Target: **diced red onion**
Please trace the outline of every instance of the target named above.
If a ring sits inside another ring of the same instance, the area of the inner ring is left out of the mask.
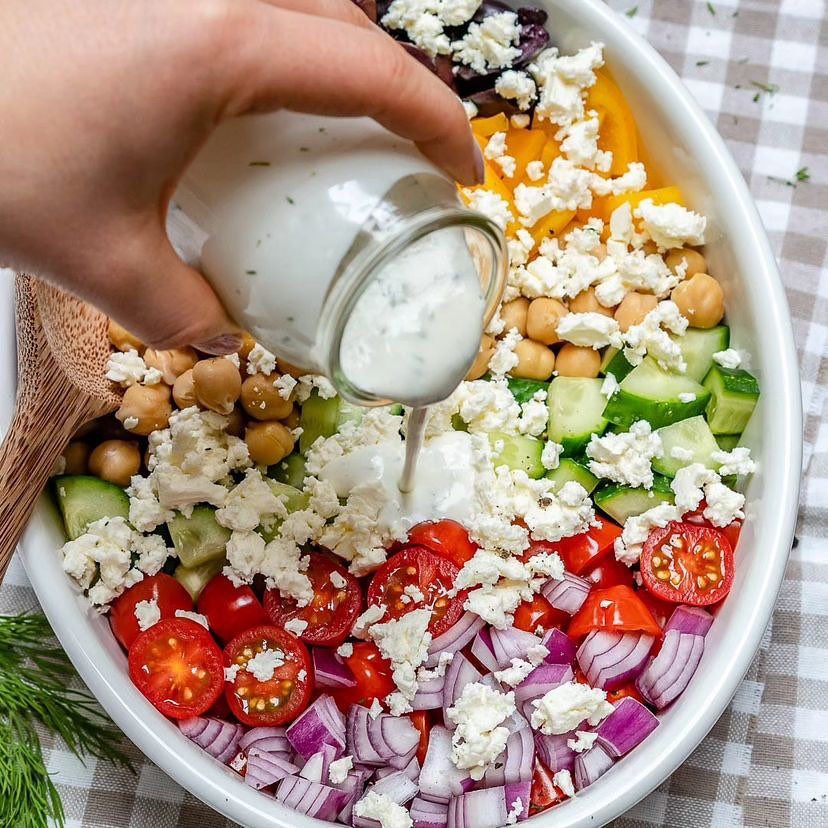
[[[597,741],[613,759],[624,755],[646,738],[658,726],[659,721],[651,711],[635,699],[630,697],[625,697],[616,704],[613,712],[603,720],[597,729]]]
[[[456,797],[472,787],[474,783],[466,771],[457,768],[451,759],[452,735],[448,729],[436,724],[431,730],[425,759],[420,773],[419,784],[421,797],[434,802],[447,803],[451,797]]]
[[[399,805],[405,805],[418,794],[418,785],[402,771],[397,771],[374,782],[367,790],[387,797]]]
[[[478,682],[499,693],[504,692],[504,688],[500,681],[497,679],[493,673],[487,673],[480,678]]]
[[[332,698],[327,695],[321,695],[286,729],[286,737],[298,754],[306,759],[320,751],[325,743],[335,747],[339,756],[344,751],[346,740],[346,722]]]
[[[414,782],[418,782],[420,771],[420,763],[415,755],[404,768],[399,771],[390,766],[378,768],[375,773],[376,779],[381,779],[394,773],[403,773]]]
[[[522,821],[528,818],[531,793],[531,778],[527,780],[512,782],[507,782],[504,788],[507,813],[511,813],[519,799],[522,809],[517,814],[517,822]]]
[[[671,630],[677,630],[683,633],[705,636],[713,622],[713,616],[703,608],[694,606],[680,605],[673,612],[664,628],[665,634]]]
[[[372,766],[378,766],[384,764],[384,759],[375,749],[369,737],[370,714],[368,709],[359,705],[352,705],[348,711],[346,721],[347,747],[348,753],[352,755],[356,763]]]
[[[569,665],[561,664],[541,664],[532,671],[515,689],[515,699],[516,705],[527,719],[531,719],[531,715],[534,709],[530,702],[543,696],[550,690],[574,679],[574,673]]]
[[[500,666],[494,654],[494,650],[491,633],[489,628],[485,626],[479,630],[472,643],[471,652],[483,667],[491,671],[499,670]]]
[[[369,721],[369,737],[375,749],[391,767],[398,769],[404,769],[416,753],[420,739],[419,732],[410,720],[405,717],[398,717],[382,713],[375,719]]]
[[[341,822],[350,825],[351,821],[352,811],[354,803],[362,796],[366,782],[370,776],[369,772],[360,770],[356,770],[348,773],[345,779],[340,783],[332,784],[332,787],[342,791],[348,795],[348,800],[343,808],[336,817]]]
[[[443,701],[443,692],[445,684],[445,673],[444,675],[429,679],[420,683],[414,698],[411,703],[414,710],[428,710],[441,708]]]
[[[559,629],[553,628],[545,633],[541,641],[550,653],[544,660],[546,663],[557,664],[571,664],[575,657],[576,651],[576,644],[571,638]]]
[[[431,802],[420,797],[416,797],[412,802],[410,806],[409,813],[413,823],[413,828],[446,828],[447,824],[447,805],[438,803]]]
[[[445,726],[450,729],[454,729],[455,725],[448,718],[447,711],[461,695],[465,686],[470,683],[475,683],[482,678],[480,673],[462,653],[456,653],[446,671],[442,705]]]
[[[456,653],[468,644],[485,624],[484,620],[475,613],[467,611],[451,628],[433,640],[429,648],[428,657],[424,665],[430,669],[438,665],[440,653],[447,652]]]
[[[298,776],[288,776],[281,781],[277,789],[276,798],[286,806],[300,813],[323,820],[333,821],[345,805],[348,798],[348,793],[329,786],[307,780]]]
[[[209,754],[222,763],[226,763],[236,755],[244,732],[241,725],[214,718],[204,717],[195,717],[179,721],[179,728],[181,732],[197,744]]]
[[[649,702],[659,709],[663,709],[678,697],[688,685],[701,659],[704,649],[704,636],[685,633],[673,629],[665,634],[661,649],[657,656],[650,660],[645,669],[636,682],[636,687]]]
[[[506,805],[506,793],[505,786],[473,790],[457,797],[453,807],[450,805],[448,812],[448,828],[494,828],[502,828],[506,823],[508,816],[508,809]]]
[[[567,740],[575,738],[575,733],[571,732],[564,734],[552,734],[548,735],[535,731],[534,738],[537,754],[542,763],[553,773],[563,770],[572,771],[574,765],[576,754],[568,745]]]
[[[513,658],[526,659],[530,648],[539,644],[540,640],[533,633],[515,628],[509,628],[502,630],[492,628],[491,633],[492,649],[498,665],[496,669],[504,669],[510,667]]]
[[[239,749],[245,751],[255,745],[261,749],[268,752],[291,752],[290,744],[285,735],[285,728],[281,727],[257,727],[251,729],[244,734],[239,742]],[[277,739],[282,741],[272,743],[268,743],[266,747],[256,744],[265,739]],[[275,748],[270,746],[275,744]]]
[[[643,670],[655,639],[653,636],[630,632],[625,633],[597,630],[589,633],[580,646],[577,652],[578,663],[591,686],[610,691],[617,688],[636,678]]]
[[[327,688],[348,688],[356,686],[356,681],[351,671],[334,650],[316,646],[312,651],[315,681],[318,687]]]
[[[581,790],[594,782],[613,765],[613,760],[601,745],[596,744],[592,748],[577,755],[574,764],[574,777],[576,790]]]
[[[504,771],[505,785],[521,782],[531,781],[535,750],[531,729],[527,727],[513,733],[508,737],[505,750],[506,760]]]
[[[305,762],[299,775],[311,781],[321,782],[327,785],[328,779],[328,773],[331,762],[337,758],[337,752],[336,748],[329,744],[325,744],[320,751],[308,758]]]
[[[279,755],[267,753],[254,747],[248,752],[245,774],[245,783],[257,790],[270,786],[299,771],[298,766],[288,761]]]
[[[502,787],[505,783],[505,774],[506,756],[504,752],[491,763],[486,769],[483,777],[475,785],[475,789],[481,788]]]
[[[520,712],[516,711],[503,722],[502,726],[506,727],[510,734],[525,728],[529,728],[529,722]]]
[[[541,588],[540,592],[555,608],[573,615],[580,609],[590,591],[591,585],[589,581],[565,571],[562,581],[551,579]]]

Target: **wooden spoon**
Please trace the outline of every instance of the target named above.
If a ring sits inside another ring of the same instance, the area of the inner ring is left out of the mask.
[[[0,450],[0,583],[3,579],[12,554],[56,462],[79,427],[85,422],[113,411],[121,404],[119,388],[104,377],[110,352],[106,316],[80,300],[31,276],[21,275],[16,278],[16,323],[18,366],[16,410]]]

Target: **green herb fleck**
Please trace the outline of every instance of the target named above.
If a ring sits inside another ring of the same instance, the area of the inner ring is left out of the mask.
[[[810,175],[809,171],[807,167],[803,167],[796,171],[795,178],[797,182],[806,182],[810,180]]]
[[[760,98],[760,92],[759,94],[758,92],[754,94],[753,99],[752,97],[753,102],[759,102]]]
[[[639,8],[637,5],[630,8],[625,11],[625,15],[630,18],[632,18],[636,16],[639,10]]]
[[[309,150],[309,148],[305,146],[300,146],[299,149],[300,152],[308,152]]]
[[[779,91],[779,85],[752,80],[751,79],[750,84],[763,92],[772,95]]]
[[[783,179],[778,177],[770,176],[768,178],[769,180],[777,182],[793,188],[797,187],[799,183],[807,183],[810,179],[810,174],[807,167],[802,167],[795,172],[793,179]]]
[[[709,13],[714,16],[716,15],[716,10],[712,3],[707,1],[706,5]]]
[[[271,162],[267,161],[251,161],[248,166],[253,167],[269,167]]]
[[[697,60],[695,66],[700,67],[705,66],[709,64],[709,60]]]
[[[257,271],[255,270],[247,270],[245,271],[246,275],[252,276],[257,275]]]
[[[287,196],[286,199],[288,203],[292,205],[295,204],[295,200],[290,196]]]

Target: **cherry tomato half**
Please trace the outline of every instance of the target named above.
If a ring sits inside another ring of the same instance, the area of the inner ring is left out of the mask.
[[[198,599],[198,611],[207,617],[211,629],[223,642],[227,642],[244,631],[256,626],[267,624],[269,619],[261,603],[251,588],[245,585],[237,587],[224,575],[218,574],[208,582]]]
[[[474,556],[478,548],[469,538],[467,531],[460,523],[447,519],[434,522],[424,522],[413,527],[409,533],[409,544],[425,546],[441,556],[451,561],[459,568]]]
[[[349,688],[332,689],[331,693],[340,709],[344,712],[353,704],[359,704],[370,707],[375,698],[381,701],[396,689],[392,676],[392,670],[390,662],[383,658],[374,642],[354,642],[352,655],[343,659],[356,681],[356,686]]]
[[[614,704],[624,698],[628,697],[632,698],[646,706],[647,702],[637,689],[633,683],[629,683],[612,690],[607,691],[607,701]]]
[[[421,766],[423,765],[427,751],[429,742],[431,724],[430,724],[428,711],[415,711],[406,714],[418,731],[420,738],[416,756]]]
[[[621,585],[633,586],[633,577],[631,569],[613,557],[607,557],[600,560],[598,565],[581,575],[592,584],[595,589],[604,589],[612,586]]]
[[[169,618],[159,622],[140,634],[129,649],[128,664],[130,678],[143,695],[164,715],[174,719],[183,719],[200,715],[212,707],[221,694],[224,684],[223,664],[221,651],[208,631],[200,624],[189,619]]]
[[[530,795],[529,816],[540,813],[561,801],[562,797],[552,781],[552,774],[536,757],[534,764]]]
[[[642,632],[656,636],[661,636],[661,629],[646,606],[629,586],[620,585],[601,590],[592,589],[581,608],[572,619],[567,633],[570,637],[579,638],[594,630],[603,630],[615,632]]]
[[[541,595],[535,595],[531,601],[525,601],[518,606],[515,612],[513,626],[525,631],[534,633],[539,626],[546,630],[554,627],[562,629],[569,623],[569,614],[555,608]]]
[[[735,520],[724,527],[718,528],[727,538],[733,550],[735,550],[739,539],[742,526],[742,520]],[[685,522],[708,526],[712,525],[703,515],[704,510],[707,506],[706,501],[702,500],[698,508],[694,512],[684,515],[683,520]]]
[[[314,682],[310,655],[304,644],[285,630],[269,625],[246,630],[229,642],[224,651],[224,665],[237,668],[233,681],[226,684],[225,694],[232,713],[243,723],[252,726],[276,726],[293,720],[310,702]],[[255,673],[259,671],[268,677],[259,678]],[[254,660],[254,670],[251,671],[250,662]]]
[[[391,557],[375,574],[368,589],[368,605],[386,605],[387,611],[383,620],[398,619],[414,609],[428,608],[433,611],[428,627],[434,638],[447,630],[462,616],[464,597],[462,593],[452,598],[448,594],[452,589],[459,570],[455,564],[422,546],[407,546]]]
[[[557,552],[564,564],[565,569],[575,575],[581,575],[585,572],[595,567],[598,562],[604,560],[613,549],[615,539],[620,536],[622,531],[621,527],[604,518],[595,517],[599,524],[580,534],[562,539],[554,543],[547,543],[543,544],[546,549]]]
[[[734,574],[734,562],[732,548],[724,533],[715,528],[683,522],[673,522],[662,528],[652,530],[644,545],[641,558],[641,574],[647,589],[657,597],[666,601],[703,606],[718,602],[730,591]]]
[[[361,591],[357,579],[328,555],[320,552],[311,552],[309,566],[306,572],[313,588],[313,598],[307,606],[299,607],[294,599],[282,596],[278,590],[267,590],[264,595],[264,608],[272,623],[283,628],[289,620],[297,619],[306,622],[307,626],[299,636],[306,643],[321,646],[335,647],[345,641],[361,609]]]
[[[147,576],[116,598],[112,603],[109,616],[110,623],[114,636],[128,650],[141,632],[135,613],[136,605],[143,601],[154,601],[158,608],[161,619],[174,618],[176,610],[192,611],[193,601],[186,589],[173,577],[163,573],[151,576]]]

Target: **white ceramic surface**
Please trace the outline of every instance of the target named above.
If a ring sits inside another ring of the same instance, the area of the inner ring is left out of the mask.
[[[662,718],[661,726],[639,747],[591,787],[563,805],[530,820],[536,828],[598,826],[620,815],[666,778],[698,744],[724,710],[751,661],[769,619],[782,578],[794,527],[801,466],[801,415],[797,363],[786,301],[770,249],[743,179],[718,135],[667,64],[624,23],[597,0],[547,0],[552,36],[564,50],[603,40],[610,67],[632,104],[652,161],[684,189],[690,204],[712,218],[708,253],[712,271],[724,281],[734,345],[753,354],[751,368],[761,383],[762,397],[745,437],[760,465],[748,488],[748,518],[739,544],[735,585],[708,637],[705,654],[694,680],[678,702]],[[237,776],[194,746],[148,704],[130,683],[125,670],[126,662],[104,619],[89,614],[61,571],[56,551],[63,540],[53,507],[44,497],[22,541],[23,562],[49,620],[80,674],[119,726],[161,768],[211,806],[249,828],[309,828],[325,824],[302,816],[247,788]],[[12,348],[6,347],[0,368],[1,387],[12,388],[14,373]],[[4,343],[12,342],[10,309],[0,323]],[[12,401],[8,395],[0,401],[3,422],[8,422]],[[4,305],[10,308],[11,288],[4,283]]]

